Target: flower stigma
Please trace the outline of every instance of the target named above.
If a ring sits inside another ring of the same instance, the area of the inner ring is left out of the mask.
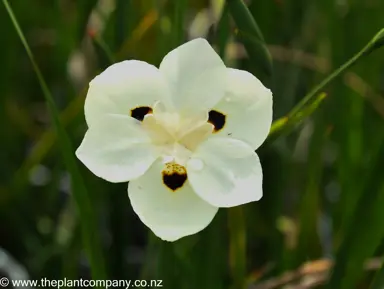
[[[149,108],[141,111],[145,113],[141,124],[150,136],[152,143],[159,151],[165,166],[162,172],[163,182],[167,188],[174,191],[183,186],[187,179],[187,171],[185,166],[198,146],[211,135],[215,130],[215,126],[209,122],[209,114],[208,112],[190,116],[186,113],[169,110],[159,101],[154,105],[154,109]]]

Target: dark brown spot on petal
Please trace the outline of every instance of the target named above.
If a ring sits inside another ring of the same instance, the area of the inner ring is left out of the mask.
[[[131,110],[131,117],[132,117],[140,121],[144,121],[143,120],[145,116],[146,115],[152,113],[152,108],[150,107],[144,106],[140,106],[142,107],[137,107]]]
[[[215,110],[211,110],[209,113],[209,115],[208,122],[212,124],[214,127],[214,133],[219,131],[224,127],[226,120],[226,115],[220,112]]]
[[[173,162],[172,162],[165,164],[165,168],[162,172],[162,178],[164,185],[170,189],[170,190],[175,191],[183,186],[187,179],[187,172],[184,166],[178,164]]]

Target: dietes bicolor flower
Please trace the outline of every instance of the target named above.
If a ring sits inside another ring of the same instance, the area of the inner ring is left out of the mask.
[[[173,50],[166,55],[158,68],[145,62],[133,60],[125,61],[112,65],[91,81],[85,103],[85,117],[89,129],[75,155],[96,175],[110,182],[128,182],[128,195],[133,209],[144,224],[163,240],[174,241],[182,237],[199,232],[211,222],[219,208],[236,206],[258,200],[262,197],[262,167],[255,151],[266,138],[272,122],[272,93],[253,75],[245,71],[227,67],[205,39],[195,39]]]

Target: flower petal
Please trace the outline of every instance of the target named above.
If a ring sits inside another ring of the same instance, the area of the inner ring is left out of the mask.
[[[200,145],[191,159],[187,164],[187,169],[190,183],[195,192],[203,199],[214,206],[221,207],[231,207],[258,200],[262,197],[262,170],[259,159],[253,148],[244,142],[235,139],[222,137],[212,137]]]
[[[189,184],[188,180],[180,187],[174,191],[165,186],[163,182],[162,170],[164,169],[164,164],[159,160],[153,164],[151,168],[140,178],[129,183],[128,192],[131,203],[134,210],[144,224],[150,228],[157,236],[166,241],[175,241],[185,236],[194,234],[204,229],[212,220],[219,209],[211,205],[202,200],[194,193]]]
[[[93,125],[103,114],[118,114],[130,116],[133,109],[140,107],[152,107],[158,101],[169,102],[170,93],[166,81],[159,71],[156,67],[145,62],[133,60],[117,63],[109,67],[103,72],[91,81],[85,103],[85,115],[88,126]]]
[[[140,122],[128,116],[116,115],[106,115],[94,126],[89,128],[80,146],[76,151],[76,155],[84,164],[90,170],[99,177],[111,182],[123,182],[134,179],[142,175],[148,169],[158,156],[156,149],[152,146],[150,138],[143,129]]]
[[[225,97],[212,109],[225,116],[225,123],[222,129],[215,134],[221,136],[230,136],[236,139],[242,140],[248,143],[256,150],[265,140],[269,132],[272,121],[272,92],[268,89],[254,76],[250,73],[242,70],[232,69],[228,68],[228,85]]]
[[[187,113],[196,112],[203,110],[207,110],[214,106],[224,95],[226,82],[226,68],[223,62],[217,54],[205,39],[199,38],[188,42],[180,46],[167,54],[160,65],[160,70],[167,80],[172,91],[173,102],[177,110]]]

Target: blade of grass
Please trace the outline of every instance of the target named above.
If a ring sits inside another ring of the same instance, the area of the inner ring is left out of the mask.
[[[364,260],[372,256],[378,246],[379,246],[384,235],[383,227],[380,222],[384,217],[383,211],[384,201],[384,185],[380,188],[376,188],[373,194],[365,194],[360,202],[358,207],[355,211],[353,222],[341,246],[336,258],[337,262],[327,288],[331,289],[335,288],[346,289],[355,288],[354,286],[362,275],[363,265]]]
[[[110,48],[104,40],[101,35],[91,35],[94,37],[91,37],[92,41],[93,44],[96,50],[99,54],[99,58],[101,58],[100,62],[101,62],[107,66],[108,66],[116,62],[115,57]]]
[[[41,162],[44,158],[54,146],[56,141],[56,136],[52,128],[45,131],[41,137],[33,147],[29,155],[27,156],[22,165],[13,177],[12,186],[16,188],[16,192],[20,190],[19,188],[25,186],[27,181],[26,177],[30,169],[35,165]],[[151,10],[142,20],[133,31],[132,37],[128,39],[116,55],[112,55],[108,56],[111,50],[109,47],[103,47],[108,49],[103,49],[102,45],[97,44],[106,57],[112,59],[124,59],[129,52],[134,42],[137,42],[147,34],[149,29],[151,28],[158,19],[158,15],[155,10]],[[71,124],[84,106],[84,101],[86,93],[87,87],[85,87],[81,90],[80,94],[73,98],[69,105],[61,112],[60,119],[63,125],[67,126]]]
[[[303,190],[303,194],[300,200],[299,215],[299,225],[298,244],[296,252],[296,260],[295,265],[298,265],[308,260],[308,259],[312,260],[318,257],[321,251],[320,241],[318,232],[319,228],[318,223],[321,212],[321,188],[319,185],[324,173],[324,168],[322,160],[322,153],[324,149],[324,144],[328,135],[329,131],[324,123],[323,117],[320,112],[314,119],[314,130],[309,144],[308,155],[308,163],[306,166],[306,172],[305,174],[306,184]]]
[[[116,3],[116,26],[115,43],[114,47],[120,47],[126,37],[127,31],[129,30],[130,19],[132,17],[127,15],[127,11],[129,11],[134,8],[133,7],[132,2],[131,0],[117,0]]]
[[[64,161],[71,175],[72,181],[72,186],[73,194],[81,222],[82,228],[84,247],[90,262],[93,279],[106,279],[106,273],[103,259],[102,248],[99,237],[97,233],[97,227],[94,221],[95,219],[95,215],[91,203],[90,198],[74,157],[73,149],[68,135],[59,119],[59,113],[52,96],[27,42],[15,16],[12,9],[7,0],[3,0],[3,3],[10,17],[16,31],[27,53],[37,77],[43,92],[45,98],[57,133],[60,139],[60,143]]]
[[[319,84],[312,89],[291,111],[288,115],[288,118],[295,114],[301,110],[307,105],[313,101],[317,94],[327,86],[331,82],[342,73],[353,65],[359,60],[368,55],[377,49],[378,49],[384,45],[384,28],[378,32],[366,46],[345,63],[337,69],[326,78]]]
[[[254,18],[249,10],[243,0],[227,0],[227,4],[231,15],[235,22],[238,28],[238,32],[237,34],[239,39],[243,44],[250,58],[254,63],[254,67],[261,67],[263,71],[267,76],[267,77],[271,78],[272,74],[272,59],[270,54],[267,48],[262,34]],[[251,37],[246,37],[248,35]]]
[[[309,106],[305,108],[288,118],[288,116],[285,116],[273,122],[268,138],[269,141],[276,139],[277,137],[287,133],[292,129],[301,123],[305,119],[313,114],[326,98],[326,93],[320,93]]]
[[[230,208],[228,210],[228,220],[230,240],[230,266],[233,280],[233,284],[232,289],[244,289],[246,285],[246,234],[244,212],[241,206]]]
[[[187,7],[187,0],[177,0],[179,1],[174,1],[174,12],[173,29],[173,34],[175,38],[174,41],[174,47],[181,45],[184,39],[184,24],[185,14]]]
[[[228,7],[229,6],[225,5],[224,6],[220,20],[217,26],[217,42],[219,49],[219,54],[220,56],[223,60],[225,63],[225,53],[227,44],[229,39],[230,33],[229,34],[230,28],[229,15],[228,11]]]
[[[378,32],[366,46],[345,63],[337,69],[326,78],[306,95],[288,114],[288,115],[276,121],[272,125],[271,129],[268,139],[275,139],[277,136],[277,134],[286,133],[292,129],[299,122],[305,117],[309,116],[317,108],[320,103],[321,99],[318,95],[325,87],[359,60],[368,55],[374,51],[380,48],[384,45],[384,28]],[[311,113],[305,113],[308,109]]]
[[[379,220],[384,220],[384,182],[378,181],[384,168],[384,133],[377,135],[380,139],[378,149],[375,153],[376,158],[372,158],[373,162],[366,171],[365,175],[361,176],[361,180],[363,192],[356,206],[353,211],[353,215],[347,231],[336,255],[336,264],[330,278],[327,288],[331,289],[335,288],[346,289],[355,288],[356,283],[362,275],[363,264],[366,259],[372,256],[380,244],[384,236],[384,227]]]
[[[85,0],[83,1],[77,1],[78,19],[78,41],[81,41],[86,31],[87,26],[89,17],[92,11],[98,2],[98,0]]]
[[[131,52],[133,48],[150,30],[159,19],[159,13],[155,9],[151,10],[144,16],[130,35],[124,42],[118,50],[115,57],[118,60],[122,60],[126,59],[127,55]]]

